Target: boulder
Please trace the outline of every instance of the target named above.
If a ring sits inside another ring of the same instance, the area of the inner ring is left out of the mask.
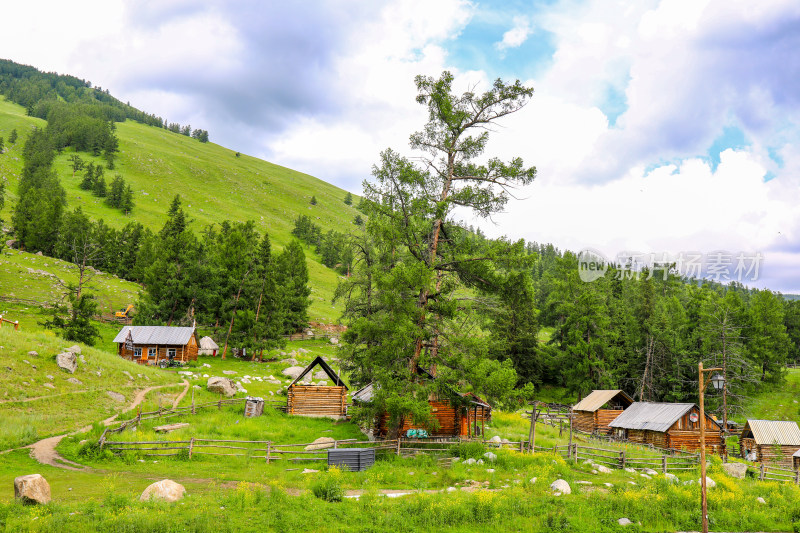
[[[762,497],[758,497],[756,501],[760,503],[761,504],[766,504],[766,502],[764,498]]]
[[[497,455],[491,452],[488,452],[484,453],[483,457],[490,461],[494,461],[497,459]]]
[[[710,477],[706,476],[706,487],[710,489],[716,487],[716,484]],[[701,478],[697,480],[697,484],[701,483]]]
[[[38,352],[34,351],[29,351],[27,354],[28,356],[33,357],[38,357]]]
[[[292,366],[282,370],[282,374],[294,380],[295,379],[300,376],[305,369],[302,367],[296,366]]]
[[[330,339],[330,343],[334,345],[337,345],[339,343],[339,339],[335,337],[333,337]]]
[[[562,479],[558,479],[551,484],[550,488],[554,493],[556,495],[571,494],[571,488],[568,482]]]
[[[319,471],[320,470],[305,468],[301,473],[301,474],[305,474],[318,473]]]
[[[168,502],[174,502],[183,498],[186,492],[184,486],[169,479],[165,479],[154,483],[148,486],[143,492],[140,497],[140,501],[148,501],[152,499],[162,500]]]
[[[488,441],[492,443],[498,444],[502,443],[502,440],[500,436],[495,435]]]
[[[495,469],[491,468],[487,468],[487,473],[494,473],[495,471]]]
[[[477,462],[474,458],[470,458],[466,460],[465,459],[464,464],[469,465],[477,464],[475,463]]]
[[[223,370],[222,373],[226,375],[236,375],[237,373],[236,371],[230,370]]]
[[[51,383],[47,382],[49,383],[43,383],[42,386],[51,389],[55,389],[55,386]]]
[[[285,364],[287,365],[294,366],[298,365],[298,361],[294,358],[287,358],[280,361],[281,364]]]
[[[664,473],[665,478],[671,481],[671,482],[675,482],[679,480],[678,479],[675,475],[670,473],[666,473],[665,475]]]
[[[313,375],[313,379],[318,380],[324,380],[328,377],[327,373],[321,370],[316,372]]]
[[[732,477],[739,479],[744,479],[748,468],[746,464],[742,463],[726,463],[722,465],[724,470],[726,474]]]
[[[125,396],[119,393],[112,391],[107,391],[106,393],[109,397],[115,401],[120,402],[124,402],[125,400]]]
[[[129,380],[133,381],[134,379],[134,378],[128,371],[124,370],[122,372]]]
[[[632,521],[631,521],[627,518],[623,518],[625,517],[618,519],[618,524],[621,526],[627,526],[632,525]]]
[[[644,473],[650,476],[654,476],[658,475],[658,472],[652,469],[648,468],[646,468],[645,470],[644,468]]]
[[[636,471],[636,470],[630,467],[627,467],[623,469],[629,473],[635,473]]]
[[[56,362],[59,367],[66,371],[70,373],[74,373],[77,368],[77,359],[74,353],[70,352],[62,352],[56,356]]]
[[[79,380],[77,378],[71,377],[66,380],[66,381],[73,384],[78,385],[82,385],[83,383]]]
[[[595,465],[595,467],[598,471],[598,472],[606,474],[611,474],[612,470],[609,468],[605,466],[601,465]]]
[[[76,345],[73,345],[65,350],[65,351],[70,352],[74,354],[81,354],[81,350],[80,346]]]
[[[642,473],[642,474],[639,475],[644,478],[650,480],[648,479],[652,479],[650,475]]]
[[[231,379],[223,377],[215,377],[217,376],[208,378],[207,386],[207,390],[211,392],[221,393],[227,397],[235,396],[237,389],[236,384]]]
[[[14,480],[14,485],[15,497],[24,503],[33,504],[46,504],[50,502],[51,498],[50,486],[43,476],[39,474],[33,474],[16,477]]]
[[[529,480],[529,481],[531,484],[535,484],[536,483],[538,478],[536,477],[534,477]]]

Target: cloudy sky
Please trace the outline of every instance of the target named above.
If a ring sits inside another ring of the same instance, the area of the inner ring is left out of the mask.
[[[276,2],[259,0],[204,1],[200,0],[90,0],[78,2],[15,2],[2,8],[6,22],[0,35],[0,56],[37,67],[79,76],[139,108],[174,121],[209,130],[213,142],[306,172],[358,193],[380,151],[388,146],[405,153],[409,134],[425,123],[425,112],[414,100],[413,76],[451,70],[461,87],[498,78],[523,80],[537,91],[529,106],[501,124],[489,146],[491,155],[520,156],[538,168],[538,180],[492,222],[478,221],[490,235],[523,238],[575,250],[591,247],[612,258],[623,252],[657,253],[722,252],[750,257],[760,254],[758,280],[745,283],[800,294],[800,4],[795,0],[472,1],[442,0]]]

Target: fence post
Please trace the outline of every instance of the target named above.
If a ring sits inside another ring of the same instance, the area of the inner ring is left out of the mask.
[[[625,451],[623,450],[619,452],[620,458],[619,457],[620,465],[620,469],[624,469],[626,461],[625,460]]]
[[[194,388],[192,388],[192,400],[191,409],[192,415],[194,415],[196,414],[195,403],[194,392]]]
[[[765,468],[764,463],[761,463],[760,466],[759,480],[763,481],[765,476]]]
[[[266,459],[267,464],[270,464],[271,444],[271,442],[267,442]]]
[[[573,444],[574,454],[574,458],[575,462],[578,462],[578,447],[577,443],[575,444]]]
[[[193,436],[190,440],[189,447],[189,459],[191,459],[192,458],[193,450],[194,437]]]
[[[800,486],[800,465],[795,459],[795,483]]]
[[[401,455],[400,449],[401,451],[401,445],[400,438],[398,435],[396,443],[396,455],[399,456]]]
[[[334,440],[333,448],[336,449],[338,448],[338,441]]]
[[[662,470],[663,474],[666,474],[667,472],[667,459],[666,455],[662,455]]]

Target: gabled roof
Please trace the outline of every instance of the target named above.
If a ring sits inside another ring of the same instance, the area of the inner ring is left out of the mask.
[[[583,411],[594,412],[613,399],[617,398],[623,405],[630,406],[634,400],[623,391],[618,390],[594,390],[585,398],[573,407],[573,411]]]
[[[124,326],[112,341],[116,343],[124,343],[130,331],[134,344],[169,345],[186,345],[196,329],[191,327],[149,326]]]
[[[796,422],[787,421],[754,420],[748,419],[740,438],[744,438],[747,433],[752,433],[753,438],[757,444],[764,445],[773,445],[771,444],[800,446],[800,428]]]
[[[364,387],[356,392],[352,396],[352,400],[364,403],[368,403],[372,401],[374,393],[374,383],[370,383]]]
[[[303,371],[289,386],[290,387],[297,383],[317,365],[319,365],[322,369],[334,383],[336,386],[344,386],[345,389],[349,390],[345,383],[341,379],[323,359],[321,356],[317,356]]]
[[[666,432],[674,423],[691,410],[697,406],[692,403],[669,403],[635,402],[610,423],[608,427],[641,430],[650,430],[658,432]],[[718,422],[714,420],[706,412],[706,417],[719,426]]]

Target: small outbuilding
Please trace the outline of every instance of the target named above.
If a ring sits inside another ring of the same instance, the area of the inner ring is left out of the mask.
[[[452,437],[461,436],[466,437],[482,435],[484,426],[491,418],[492,407],[485,401],[473,393],[454,393],[460,400],[458,406],[449,400],[433,393],[428,399],[432,417],[436,420],[436,424],[430,425],[418,424],[409,418],[403,418],[399,430],[399,435],[406,435],[409,430],[424,430],[432,437]],[[385,412],[376,417],[373,430],[376,437],[385,437],[389,431],[390,414]],[[354,393],[352,398],[354,403],[372,403],[376,385],[370,384]],[[417,374],[427,379],[435,379],[431,374],[418,367]]]
[[[798,470],[800,470],[800,450],[798,450],[798,451],[794,453],[792,458],[793,460],[793,469]]]
[[[778,463],[792,468],[793,464],[792,456],[800,451],[800,428],[796,422],[789,421],[754,420],[748,419],[739,438],[741,458],[748,458],[759,462]]]
[[[326,362],[318,355],[289,386],[287,392],[287,414],[315,417],[345,418],[347,414],[347,395],[348,387]],[[303,383],[303,378],[317,366],[320,366],[330,379],[331,385],[311,385]]]
[[[616,438],[642,444],[649,444],[660,448],[696,451],[700,449],[700,418],[699,407],[692,403],[672,403],[634,402],[609,424]],[[724,449],[724,442],[721,425],[706,412],[704,421],[706,450],[713,453],[722,453]]]
[[[627,408],[634,403],[633,399],[621,390],[593,390],[591,393],[573,407],[573,428],[588,433],[610,434],[609,423],[615,419]]]
[[[200,338],[199,344],[199,348],[198,355],[207,355],[216,356],[219,347],[212,338],[208,336],[203,336],[205,337]]]
[[[123,358],[134,361],[140,364],[155,365],[163,359],[185,362],[197,360],[198,350],[198,343],[195,327],[147,326],[124,326],[112,341],[118,344],[118,355]]]

